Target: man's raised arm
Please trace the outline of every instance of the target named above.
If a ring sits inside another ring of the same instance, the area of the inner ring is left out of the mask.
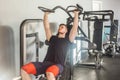
[[[72,28],[69,35],[69,39],[72,43],[73,42],[77,34],[78,24],[78,20],[79,14],[78,16],[79,11],[74,11],[74,19]]]
[[[49,41],[52,35],[50,28],[50,25],[48,19],[49,12],[45,12],[44,15],[44,19],[43,23],[44,21],[44,26],[46,37],[47,40]]]

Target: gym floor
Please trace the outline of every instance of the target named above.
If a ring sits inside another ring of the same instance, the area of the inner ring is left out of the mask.
[[[92,67],[81,67],[79,66],[78,68],[78,66],[74,68],[74,75],[73,79],[76,80],[120,80],[120,55],[116,55],[114,58],[106,56],[103,57],[103,61],[101,69],[96,69]]]

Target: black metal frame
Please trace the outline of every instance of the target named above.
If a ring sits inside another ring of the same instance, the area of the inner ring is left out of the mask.
[[[103,17],[102,18],[97,20],[103,21],[107,21],[111,20],[111,23],[113,21],[114,17],[114,12],[111,10],[100,10],[98,11],[84,11],[83,16],[83,20],[95,21],[97,19],[95,18],[93,19],[88,16],[91,16],[92,14],[93,17],[97,15],[101,16],[100,15]],[[105,17],[108,16],[109,16],[109,18]]]

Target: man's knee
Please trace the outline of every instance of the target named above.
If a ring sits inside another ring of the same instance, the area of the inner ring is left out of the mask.
[[[50,80],[55,80],[55,77],[53,73],[51,72],[46,72],[47,79]]]
[[[36,72],[37,74],[36,69],[33,63],[29,63],[27,64],[23,66],[22,66],[21,70],[23,70],[29,74],[36,74]]]

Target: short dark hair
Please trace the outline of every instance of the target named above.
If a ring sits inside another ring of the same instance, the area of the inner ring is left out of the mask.
[[[67,25],[63,23],[62,22],[59,26],[63,25],[67,27]]]

